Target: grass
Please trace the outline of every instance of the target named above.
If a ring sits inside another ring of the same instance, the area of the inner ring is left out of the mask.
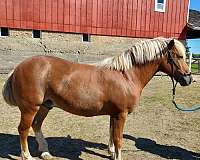
[[[192,64],[191,69],[192,69],[192,73],[199,73],[198,64]],[[200,54],[192,54],[192,57],[195,58],[200,58]]]
[[[199,72],[198,69],[198,64],[192,64],[191,69],[192,69],[192,73],[198,73]]]

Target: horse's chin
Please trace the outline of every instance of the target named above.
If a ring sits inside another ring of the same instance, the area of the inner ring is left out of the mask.
[[[180,79],[177,80],[181,86],[189,86],[192,82],[192,76],[190,75],[186,76],[182,76],[178,78]]]

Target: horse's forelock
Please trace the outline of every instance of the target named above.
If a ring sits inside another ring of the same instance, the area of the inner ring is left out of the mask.
[[[177,51],[176,54],[180,55],[178,56],[183,56],[183,59],[186,60],[186,50],[184,46],[180,41],[176,40],[173,41],[175,42],[174,45]]]

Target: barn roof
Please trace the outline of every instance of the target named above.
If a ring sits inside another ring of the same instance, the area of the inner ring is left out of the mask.
[[[190,9],[189,16],[189,20],[187,26],[187,38],[189,39],[200,38],[200,11]]]

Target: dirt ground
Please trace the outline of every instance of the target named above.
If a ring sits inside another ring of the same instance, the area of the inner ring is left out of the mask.
[[[124,143],[122,152],[124,160],[161,160],[168,159],[191,160],[200,159],[200,111],[189,113],[184,113],[176,109],[171,102],[171,80],[167,77],[154,77],[143,91],[140,104],[132,114],[130,114],[126,122],[124,133]],[[53,108],[47,117],[43,126],[43,130],[49,145],[50,151],[55,158],[56,159],[83,160],[96,160],[109,159],[109,155],[107,153],[107,149],[109,120],[109,116],[103,116],[87,118],[73,115],[56,108]],[[20,113],[17,107],[9,107],[3,100],[1,95],[0,97],[0,159],[19,159],[20,151],[19,141],[17,129],[20,117]],[[200,77],[195,77],[197,82],[188,87],[183,88],[178,85],[177,94],[177,102],[189,106],[200,103],[200,96],[199,92],[200,84]],[[31,153],[34,157],[38,157],[37,146],[32,130],[29,140]],[[7,75],[0,75],[0,91],[1,89]]]

